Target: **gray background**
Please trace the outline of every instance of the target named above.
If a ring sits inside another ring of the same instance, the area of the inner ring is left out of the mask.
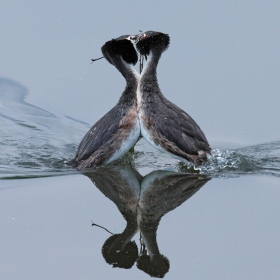
[[[90,59],[101,56],[100,48],[106,41],[124,34],[136,34],[140,30],[156,30],[170,34],[171,45],[160,61],[158,72],[160,86],[165,96],[188,112],[202,128],[212,146],[221,147],[223,142],[241,146],[279,140],[280,66],[279,50],[280,40],[280,1],[82,1],[1,1],[0,11],[0,76],[12,79],[26,86],[29,91],[28,102],[60,115],[67,115],[87,122],[91,125],[106,113],[117,101],[124,88],[125,83],[120,73],[105,60],[90,64]]]

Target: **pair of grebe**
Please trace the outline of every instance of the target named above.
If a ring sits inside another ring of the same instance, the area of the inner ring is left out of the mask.
[[[160,32],[148,31],[135,36],[126,35],[112,40],[105,43],[101,49],[104,57],[107,61],[115,66],[119,70],[126,80],[126,87],[118,103],[89,130],[81,142],[78,148],[74,159],[70,160],[67,164],[79,169],[83,169],[97,166],[107,164],[121,157],[129,151],[137,142],[140,136],[144,137],[146,141],[156,148],[157,150],[165,152],[184,161],[189,161],[197,165],[203,164],[207,159],[207,154],[211,154],[211,149],[207,140],[203,132],[193,119],[185,112],[167,99],[162,94],[157,81],[157,66],[163,52],[168,48],[170,40],[169,36]],[[140,54],[148,58],[146,65],[140,75],[132,66],[136,64],[138,59],[137,53],[133,45],[133,41]]]

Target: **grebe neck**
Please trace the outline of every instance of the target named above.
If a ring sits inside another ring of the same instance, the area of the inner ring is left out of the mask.
[[[146,81],[151,79],[157,81],[157,71],[156,73],[158,63],[161,57],[162,52],[158,49],[152,49],[151,51],[150,49],[150,54],[147,61],[141,74],[141,82],[145,80]]]
[[[119,56],[112,59],[114,65],[124,77],[127,83],[127,86],[131,87],[137,87],[138,82],[140,78],[140,76],[138,72],[128,63],[124,61],[122,57]]]

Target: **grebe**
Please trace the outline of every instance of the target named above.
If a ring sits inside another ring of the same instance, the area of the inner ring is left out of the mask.
[[[92,170],[83,172],[105,196],[113,202],[121,213],[126,221],[126,226],[122,233],[110,236],[105,242],[102,248],[102,254],[107,263],[111,264],[115,267],[131,268],[137,260],[137,267],[147,273],[151,276],[161,278],[169,271],[170,264],[168,258],[161,254],[160,249],[157,243],[157,235],[158,227],[163,216],[183,204],[206,184],[212,178],[199,174],[190,174],[159,170],[153,171],[143,177],[138,171],[131,167],[113,166],[107,166]],[[140,253],[135,242],[131,241],[135,234],[140,231]]]
[[[137,53],[131,41],[129,35],[124,35],[105,43],[101,48],[103,55],[109,63],[113,64],[121,73],[126,80],[126,87],[116,106],[112,109],[98,121],[94,124],[84,137],[79,145],[74,159],[70,160],[67,164],[80,169],[90,168],[109,163],[121,157],[131,149],[135,145],[139,138],[140,134],[140,126],[137,114],[137,105],[136,92],[139,79],[139,74],[134,69],[131,64],[136,65],[138,58]]]
[[[146,57],[149,56],[146,64],[141,74],[137,92],[137,109],[140,122],[142,136],[153,146],[160,151],[166,152],[182,160],[186,160],[198,165],[205,163],[207,159],[207,154],[211,154],[211,149],[207,140],[204,134],[200,128],[192,118],[188,114],[164,97],[158,85],[156,68],[163,52],[168,48],[170,41],[170,37],[166,34],[152,31],[148,31],[135,36],[137,50]]]

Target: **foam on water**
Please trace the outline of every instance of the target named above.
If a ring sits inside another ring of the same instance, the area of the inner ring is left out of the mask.
[[[88,130],[90,125],[66,116],[57,116],[40,108],[26,102],[27,89],[21,85],[9,79],[0,78],[0,172],[0,178],[9,179],[64,175],[77,172],[63,163],[73,157],[77,147],[82,138]],[[236,149],[226,150],[215,148],[207,164],[199,167],[194,167],[190,164],[184,164],[175,159],[171,158],[167,155],[159,152],[149,145],[145,140],[141,139],[137,144],[133,152],[121,159],[111,164],[116,165],[133,165],[136,169],[146,168],[153,170],[161,169],[185,172],[198,172],[212,176],[225,178],[239,176],[243,174],[264,174],[276,176],[280,176],[280,141]]]

